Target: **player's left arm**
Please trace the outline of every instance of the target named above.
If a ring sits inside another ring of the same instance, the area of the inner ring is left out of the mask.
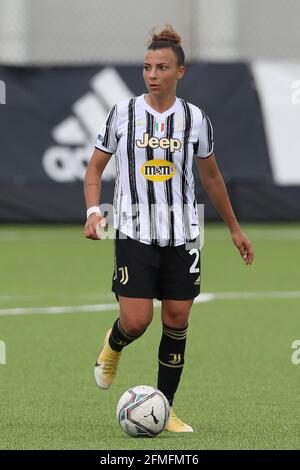
[[[203,187],[207,193],[212,203],[230,230],[233,242],[238,249],[246,264],[251,265],[254,258],[254,252],[250,242],[246,235],[242,233],[239,225],[231,205],[224,180],[219,170],[214,153],[212,155],[206,158],[196,157],[196,161],[200,177]]]

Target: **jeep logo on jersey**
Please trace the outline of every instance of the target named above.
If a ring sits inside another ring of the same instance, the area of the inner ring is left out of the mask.
[[[141,172],[144,177],[148,180],[153,181],[161,181],[159,182],[165,181],[173,177],[176,173],[176,166],[172,163],[166,160],[153,159],[145,162],[141,168]]]
[[[143,141],[139,140],[136,140],[136,145],[140,148],[144,148],[148,146],[154,149],[160,148],[163,149],[170,149],[170,150],[172,154],[175,150],[179,150],[181,147],[181,142],[179,139],[175,138],[171,138],[169,139],[165,137],[162,138],[152,137],[147,133],[144,133],[143,137]]]

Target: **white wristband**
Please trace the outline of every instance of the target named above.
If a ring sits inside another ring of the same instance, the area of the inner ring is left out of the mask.
[[[97,206],[93,206],[87,209],[87,219],[91,214],[95,213],[99,215],[102,215],[99,207]]]

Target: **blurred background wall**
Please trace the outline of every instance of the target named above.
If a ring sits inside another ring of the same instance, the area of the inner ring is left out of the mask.
[[[299,25],[300,7],[299,0],[175,0],[130,0],[126,1],[116,0],[0,0],[0,62],[8,64],[81,64],[105,62],[132,63],[140,62],[146,46],[146,35],[150,28],[168,22],[174,25],[183,36],[188,59],[193,61],[200,60],[245,60],[261,58],[270,59],[299,59],[300,29]]]

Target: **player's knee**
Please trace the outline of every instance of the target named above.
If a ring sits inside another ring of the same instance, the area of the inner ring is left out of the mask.
[[[167,325],[171,328],[184,328],[187,326],[188,320],[188,315],[184,314],[181,312],[175,310],[170,312],[165,312],[163,316],[163,324]]]
[[[136,337],[137,336],[141,336],[145,331],[149,325],[151,321],[143,321],[134,319],[132,320],[126,321],[126,325],[124,325],[124,329],[126,333],[130,336]]]

